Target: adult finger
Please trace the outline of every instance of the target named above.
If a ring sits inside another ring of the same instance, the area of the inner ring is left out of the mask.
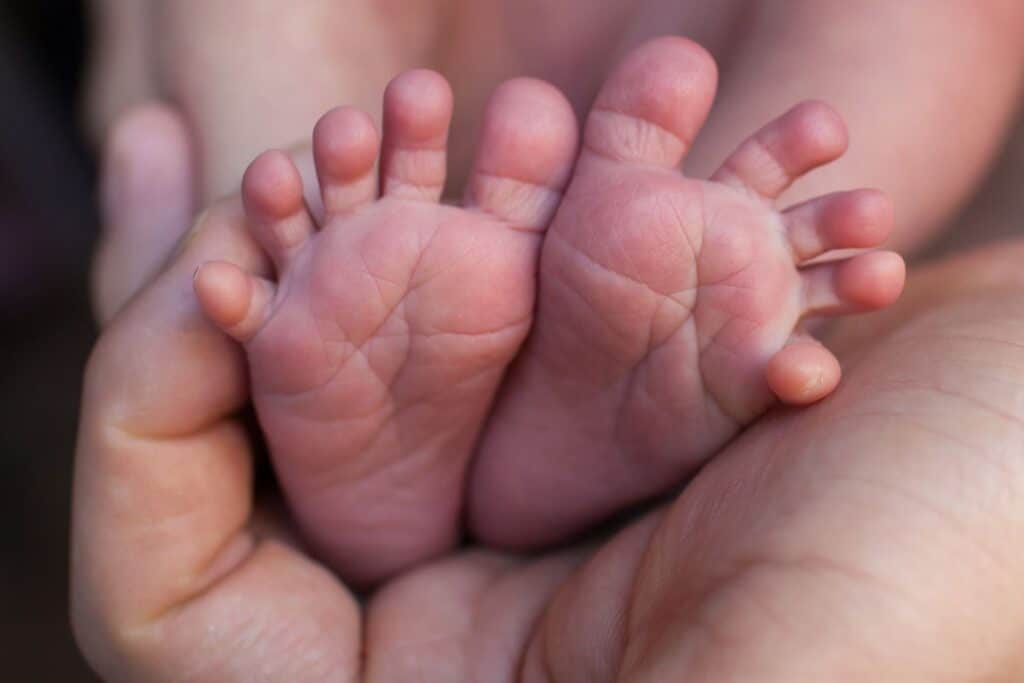
[[[102,161],[100,203],[101,233],[92,269],[92,297],[95,314],[101,325],[106,324],[131,296],[150,280],[169,257],[174,247],[189,226],[195,207],[195,178],[190,138],[184,122],[176,111],[164,105],[146,104],[128,111],[116,121],[106,142]]]
[[[359,661],[359,613],[351,595],[327,571],[289,546],[256,536],[249,525],[252,504],[250,451],[244,428],[235,416],[247,399],[245,367],[239,348],[202,319],[191,290],[193,273],[204,261],[227,260],[254,272],[267,272],[269,266],[245,234],[239,202],[229,201],[211,208],[186,238],[175,261],[129,303],[100,337],[86,371],[75,473],[72,534],[72,620],[77,640],[91,664],[110,680],[350,680],[356,675]]]

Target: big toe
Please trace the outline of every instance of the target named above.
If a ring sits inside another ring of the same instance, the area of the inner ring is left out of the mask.
[[[602,88],[587,121],[584,136],[584,150],[612,160],[673,167],[680,163],[696,137],[707,116],[714,98],[717,81],[717,70],[713,59],[702,47],[684,38],[668,37],[652,40],[630,53],[613,72]]]
[[[572,170],[578,139],[576,117],[568,101],[554,86],[535,79],[517,78],[506,82],[494,91],[485,110],[475,163],[467,188],[466,205],[481,209],[518,228],[533,230],[544,230],[553,215]]]

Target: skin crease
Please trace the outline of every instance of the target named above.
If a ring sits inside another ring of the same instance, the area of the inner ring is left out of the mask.
[[[687,179],[676,171],[713,99],[716,69],[709,55],[689,40],[663,37],[636,49],[611,74],[586,122],[584,151],[577,161],[575,116],[558,90],[535,79],[512,79],[490,97],[472,180],[462,204],[439,205],[452,91],[438,73],[416,69],[397,76],[385,90],[384,131],[378,136],[366,114],[349,107],[325,113],[313,131],[313,149],[326,215],[316,224],[305,208],[301,175],[282,151],[265,152],[251,163],[241,183],[247,226],[275,264],[273,279],[253,278],[229,262],[203,265],[195,275],[196,293],[207,317],[245,347],[252,400],[284,494],[310,548],[345,581],[362,587],[378,582],[456,546],[465,524],[482,544],[515,549],[552,547],[673,486],[776,400],[764,378],[767,361],[788,346],[772,375],[782,400],[836,386],[840,368],[828,351],[795,328],[802,315],[848,314],[887,306],[903,287],[903,263],[895,253],[864,254],[804,268],[805,262],[828,250],[878,246],[892,229],[890,202],[878,191],[851,189],[780,213],[771,200],[801,175],[840,156],[847,144],[842,120],[826,104],[799,103],[737,148],[708,183]],[[380,197],[374,164],[380,149]],[[532,326],[531,343],[518,352]]]
[[[881,252],[805,268],[799,255],[803,220],[790,220],[808,210],[823,217],[836,212],[809,207],[841,204],[865,247],[880,245],[892,227],[888,199],[876,192],[860,190],[817,198],[791,212],[776,213],[774,199],[797,178],[840,155],[846,146],[845,130],[838,115],[822,103],[800,103],[740,143],[707,183],[677,173],[680,157],[691,147],[713,97],[715,68],[706,53],[682,38],[662,38],[639,46],[612,71],[585,123],[582,150],[566,194],[546,236],[541,257],[537,312],[529,340],[510,370],[480,442],[467,494],[469,528],[486,545],[520,550],[548,547],[591,528],[616,512],[664,493],[776,401],[764,377],[767,364],[784,401],[790,397],[787,373],[810,361],[815,382],[833,389],[838,380],[838,363],[806,334],[792,334],[803,314],[847,314],[889,305],[903,287],[903,263],[897,254]],[[837,222],[813,222],[822,236],[836,233]],[[768,362],[787,345],[790,365]],[[833,248],[856,245],[824,239]]]
[[[702,655],[701,639],[719,644],[723,638],[730,643],[729,634],[744,633],[746,628],[761,634],[768,629],[750,621],[749,609],[740,609],[736,605],[747,606],[751,602],[759,602],[759,597],[768,595],[794,595],[793,600],[785,600],[787,609],[814,591],[807,588],[807,572],[780,572],[777,578],[771,572],[761,572],[759,568],[762,564],[772,565],[774,558],[788,550],[755,548],[752,552],[756,558],[767,558],[760,562],[749,562],[755,569],[747,573],[733,571],[732,565],[748,566],[742,539],[731,541],[740,536],[739,532],[728,531],[732,528],[725,524],[726,531],[719,532],[725,541],[719,558],[709,562],[709,567],[694,569],[692,581],[686,581],[687,589],[693,595],[678,595],[658,586],[650,588],[648,598],[634,600],[628,589],[613,591],[613,600],[597,600],[603,593],[591,588],[590,591],[576,588],[579,578],[559,590],[557,601],[572,601],[562,596],[575,593],[583,595],[577,599],[587,606],[584,613],[589,615],[596,631],[612,633],[610,644],[601,654],[611,659],[594,664],[583,655],[573,655],[574,630],[564,623],[579,623],[570,607],[553,609],[542,625],[532,632],[529,625],[547,600],[547,595],[556,590],[569,566],[577,559],[573,554],[566,558],[553,558],[549,567],[481,554],[456,558],[408,578],[381,594],[382,601],[371,606],[365,632],[368,646],[367,676],[387,680],[403,680],[400,674],[380,669],[393,660],[393,657],[383,657],[384,653],[393,653],[396,649],[405,652],[410,666],[420,666],[430,661],[431,643],[435,642],[438,628],[449,626],[452,633],[474,632],[464,624],[494,623],[500,635],[478,634],[468,641],[456,635],[451,638],[455,651],[478,652],[479,638],[489,638],[492,649],[483,651],[500,653],[475,663],[475,666],[504,666],[507,674],[521,666],[525,676],[547,676],[560,681],[574,671],[584,671],[589,661],[595,671],[629,669],[635,677],[642,680],[644,674],[651,676],[656,667],[669,667],[669,672],[722,672],[727,663]],[[272,542],[259,546],[259,551],[250,554],[250,540],[246,536],[224,543],[224,536],[210,540],[218,550],[201,572],[185,572],[185,575],[196,574],[195,580],[186,587],[175,586],[179,592],[172,594],[167,588],[172,573],[156,573],[151,594],[141,589],[139,603],[151,607],[141,619],[129,619],[131,610],[119,611],[107,605],[90,605],[90,599],[79,597],[80,613],[85,615],[76,617],[81,640],[95,662],[112,678],[130,677],[132,672],[150,677],[166,677],[179,670],[182,661],[189,661],[191,667],[187,673],[217,681],[233,677],[244,679],[256,670],[247,668],[266,664],[262,671],[270,670],[284,660],[275,660],[273,647],[255,647],[268,658],[260,661],[251,651],[239,652],[223,645],[216,636],[197,642],[194,640],[197,630],[189,626],[197,623],[223,623],[222,633],[235,634],[238,640],[249,640],[250,643],[274,643],[276,637],[291,646],[289,653],[299,650],[313,654],[298,661],[290,654],[290,663],[308,675],[318,669],[311,668],[315,664],[338,673],[355,670],[356,632],[354,608],[342,587],[287,547]],[[855,181],[887,186],[895,184],[900,188],[897,196],[901,216],[907,216],[900,239],[906,243],[916,242],[920,237],[919,228],[929,230],[935,224],[934,215],[947,213],[968,188],[995,145],[1001,123],[1009,111],[1009,103],[1015,90],[1016,68],[1007,68],[1020,62],[1007,44],[997,39],[987,40],[981,46],[977,36],[984,32],[977,26],[983,20],[999,26],[1015,26],[1015,23],[999,12],[1014,10],[998,8],[994,4],[985,8],[993,13],[988,19],[977,19],[978,12],[972,13],[971,22],[964,23],[960,7],[951,3],[948,12],[933,13],[935,21],[921,22],[906,18],[903,23],[880,22],[886,26],[901,26],[912,24],[914,35],[920,26],[925,47],[905,52],[914,54],[935,54],[934,49],[927,48],[927,40],[934,39],[938,28],[948,32],[938,31],[951,46],[967,38],[968,52],[977,58],[977,62],[959,58],[954,68],[945,68],[944,74],[950,74],[947,81],[951,93],[964,86],[958,86],[958,73],[976,93],[951,102],[939,102],[934,107],[950,118],[925,117],[923,126],[918,109],[914,108],[903,117],[893,117],[891,125],[900,135],[911,127],[900,128],[900,121],[910,121],[912,117],[916,141],[935,139],[934,125],[938,130],[949,130],[954,125],[963,134],[964,145],[915,145],[913,155],[901,152],[901,161],[908,164],[899,168],[899,178],[890,178],[886,173],[893,173],[896,165],[872,146],[876,143],[885,146],[886,153],[891,148],[884,136],[859,136],[858,146],[867,139],[869,149],[862,156],[863,167],[851,161],[835,171],[836,175],[843,175],[843,179],[856,178]],[[991,670],[990,678],[1013,678],[1017,663],[1008,653],[1009,648],[1000,645],[1014,640],[1000,630],[992,641],[980,645],[975,642],[944,648],[941,652],[927,651],[924,645],[910,644],[910,648],[916,656],[909,658],[911,661],[901,661],[905,653],[886,651],[889,644],[884,641],[880,647],[883,655],[871,659],[880,669],[871,673],[854,668],[862,664],[864,638],[856,637],[877,630],[877,621],[862,610],[863,598],[851,591],[848,593],[827,584],[815,595],[817,601],[811,600],[810,613],[829,604],[828,598],[833,598],[839,604],[853,605],[857,608],[850,622],[849,630],[843,633],[821,633],[820,630],[809,629],[811,636],[825,640],[822,648],[804,650],[803,643],[809,642],[807,633],[778,629],[778,624],[772,621],[772,631],[782,630],[781,642],[772,642],[765,645],[765,652],[786,652],[791,649],[795,654],[786,659],[805,662],[806,652],[821,653],[826,661],[805,663],[808,668],[800,671],[772,672],[779,680],[791,680],[797,674],[806,674],[809,671],[827,672],[839,677],[840,673],[850,680],[883,678],[886,676],[904,679],[918,677],[921,680],[941,680],[943,676],[952,680],[962,679],[968,673]],[[728,63],[730,73],[744,72],[743,63],[749,64],[749,81],[734,77],[726,79],[723,91],[730,104],[718,109],[736,114],[751,112],[751,126],[768,117],[754,104],[747,103],[747,91],[760,98],[758,102],[763,102],[766,88],[761,84],[782,82],[791,84],[809,83],[814,79],[787,78],[784,75],[791,70],[795,74],[804,74],[810,65],[817,70],[819,65],[827,65],[828,60],[819,58],[820,49],[810,56],[799,48],[786,53],[787,60],[763,60],[763,54],[747,49]],[[237,178],[238,164],[244,163],[250,152],[236,140],[232,141],[232,126],[217,124],[216,114],[221,109],[213,103],[214,97],[192,98],[190,89],[184,86],[173,96],[187,105],[194,127],[204,131],[220,131],[219,133],[207,132],[200,142],[203,176],[209,181],[203,184],[207,197],[225,191]],[[977,625],[978,632],[988,628],[990,621],[1003,628],[1013,628],[1018,621],[1013,600],[998,603],[1002,611],[998,620],[993,618],[993,605],[997,604],[991,595],[968,595],[968,590],[980,576],[992,576],[994,585],[1001,585],[993,568],[1001,563],[1009,567],[1006,571],[1018,571],[1013,557],[978,568],[976,575],[969,580],[952,580],[953,585],[959,587],[949,596],[926,595],[918,600],[921,613],[952,614],[947,621]],[[645,536],[645,534],[654,534],[654,529],[641,526],[640,531],[627,532],[627,540],[637,545],[623,551],[605,550],[586,570],[587,574],[598,578],[594,580],[600,584],[609,577],[623,575],[622,586],[632,585],[638,576],[646,576],[649,571],[631,568],[634,565],[645,564],[648,556],[671,556],[677,534],[659,531],[657,536]],[[1007,257],[988,255],[982,260],[973,256],[948,268],[946,276],[954,279],[977,279],[979,271],[988,271],[995,264],[995,270],[1002,271],[1003,280],[992,282],[981,288],[964,290],[979,297],[970,312],[1000,320],[1016,298],[1018,284],[1005,265],[1012,255],[1019,259],[1019,251],[1006,250]],[[85,480],[81,487],[87,492],[77,497],[85,500],[76,514],[76,524],[94,532],[110,521],[109,512],[100,505],[100,497],[89,495],[89,471],[96,472],[100,468],[90,466],[90,452],[110,455],[115,450],[123,450],[126,454],[156,451],[145,437],[141,443],[119,442],[116,449],[101,441],[90,441],[89,433],[83,431],[82,469],[86,472],[81,478]],[[714,614],[698,622],[696,625],[680,616],[659,614],[653,609],[653,616],[645,616],[643,622],[656,624],[656,627],[646,628],[643,623],[628,634],[604,627],[609,624],[600,618],[604,610],[615,614],[624,604],[629,604],[632,612],[633,603],[714,605],[706,610]],[[958,308],[950,305],[948,299],[959,300],[965,291],[946,291],[951,286],[945,278],[938,278],[943,287],[932,287],[928,296],[913,295],[911,299],[920,303],[925,317],[930,312],[941,320],[945,316],[948,326],[945,336],[955,336],[948,329],[957,329],[971,321],[965,305]],[[843,100],[843,92],[813,93],[833,101],[852,101],[853,134],[857,137],[858,120],[877,123],[876,98],[862,98],[855,79],[829,77],[829,69],[822,68],[822,82],[815,86],[827,90],[840,81],[849,95]],[[132,582],[108,567],[90,564],[89,557],[78,560],[78,567],[85,567],[82,571],[75,570],[80,587],[78,595],[94,592],[97,596],[111,595],[97,586],[116,582],[131,586]],[[935,65],[906,64],[883,51],[877,51],[886,69],[872,68],[872,74],[881,71],[891,75],[895,84],[934,83],[934,77],[914,74],[927,74]],[[270,596],[282,596],[284,587],[290,582],[307,581],[318,589],[317,596],[296,596],[287,606],[269,600],[250,605],[256,616],[246,619],[246,614],[239,615],[236,603],[250,601],[256,590],[266,590]],[[964,555],[979,554],[972,539],[998,536],[1005,532],[992,530],[997,528],[997,522],[1007,528],[1015,521],[1012,510],[995,510],[993,520],[984,520],[977,532],[962,534],[959,545],[955,538],[947,543],[952,552],[965,547]],[[770,667],[786,664],[773,656],[766,659],[763,653],[755,652],[749,642],[750,638],[732,638],[740,643],[727,651],[740,653],[733,658],[736,666],[762,673],[771,671]],[[347,645],[328,655],[326,646],[318,649],[316,632],[296,628],[275,630],[275,626],[292,625],[294,622],[281,618],[280,609],[292,610],[298,622],[314,614],[316,619],[309,619]],[[721,497],[722,490],[730,490],[730,476],[710,477],[711,483],[695,490],[710,491],[704,495],[690,494],[688,500],[694,501],[682,507],[688,512],[680,513],[684,518],[705,506],[715,510],[715,495]],[[290,123],[283,123],[272,135],[282,142],[294,139],[300,128],[304,133],[310,122],[307,119],[318,115],[326,108],[320,102],[303,103],[299,109],[306,108],[305,114],[299,111]],[[934,354],[933,364],[942,364],[951,358],[960,359],[964,352],[938,343],[932,346],[924,345],[925,337],[937,329],[941,334],[943,325],[913,335],[909,339],[931,350],[922,355],[925,359]],[[657,634],[664,634],[664,638],[673,639],[677,634],[697,643],[692,649],[696,654],[687,654],[682,662],[675,653],[666,653],[664,644],[659,644]],[[728,129],[728,134],[713,132],[709,140],[720,140],[726,145],[739,138],[732,127],[743,127],[734,121],[713,114],[709,130]],[[767,501],[754,495],[753,500],[759,502],[760,508],[750,502],[748,517],[778,508],[788,509],[789,497],[779,495],[767,496]],[[164,515],[174,519],[181,517],[181,511],[192,508],[181,501],[177,515],[154,505],[152,527],[164,527],[171,539],[184,528],[160,523]],[[140,496],[141,501],[160,500],[144,476],[131,480],[117,491],[129,491],[137,487],[144,495]],[[909,560],[892,560],[895,568],[905,567],[911,577],[928,575],[931,580],[933,564],[921,562],[917,564]],[[779,24],[784,23],[785,11],[782,20],[767,22],[773,29],[758,28],[753,33],[760,34],[763,42],[776,44],[778,35],[786,35]],[[144,315],[136,314],[134,324],[124,323],[119,329],[128,330],[122,335],[138,344],[141,330],[146,327]],[[931,425],[935,431],[945,427],[952,417],[937,409],[920,420],[925,423],[924,432]],[[990,337],[1010,341],[1009,346],[1018,343],[1017,331],[1005,320],[998,325]],[[938,633],[929,632],[929,642],[960,643],[970,641],[969,636],[945,631]],[[495,597],[485,608],[479,593],[466,589],[469,576],[476,581],[476,585],[487,586],[486,595],[508,596],[504,600]],[[434,633],[400,634],[409,621],[434,625]],[[918,445],[930,454],[944,452],[944,446],[949,446],[949,436]],[[965,375],[947,378],[951,386],[982,384],[975,374],[965,371]],[[207,586],[218,577],[224,578],[215,582],[218,588],[209,593],[210,599],[188,600],[184,594],[197,595],[198,586]],[[953,654],[977,653],[969,669],[956,669],[956,666],[968,666],[963,661],[948,661],[949,668],[941,668]],[[898,331],[910,326],[914,319],[883,317],[876,320],[888,321],[879,325],[889,325]],[[987,453],[985,448],[977,449],[984,460],[988,454],[993,461],[1005,457],[1006,449],[995,444],[983,444],[996,453]],[[383,604],[383,596],[397,594],[397,606],[390,612],[391,618],[385,618],[387,612],[376,609],[377,604]],[[237,437],[219,435],[223,451],[239,452]],[[948,482],[936,484],[937,490],[946,490],[948,499],[959,497],[963,493]],[[813,15],[813,5],[803,7],[804,16],[813,18],[816,26],[821,22],[835,20],[836,17]],[[716,154],[695,150],[691,163],[696,170],[704,159],[716,158]],[[832,536],[841,536],[836,529],[828,528],[829,533],[819,532],[825,539],[824,549],[839,546],[838,540],[832,545]],[[244,467],[237,463],[226,468],[226,477],[244,478]],[[250,139],[246,144],[266,146],[267,140],[255,140],[259,134],[255,125],[245,133]],[[442,606],[430,601],[437,594],[450,595],[439,589],[449,587],[454,594]],[[893,610],[887,609],[887,601],[879,601],[878,620],[886,620]],[[910,528],[909,521],[914,517],[898,509],[891,518],[904,520],[904,529]],[[125,547],[117,538],[111,540],[111,549],[116,556],[123,556]],[[188,330],[199,326],[199,322],[185,315],[178,321]],[[456,669],[472,680],[473,663],[458,664]],[[805,94],[780,96],[779,110]],[[791,420],[784,420],[781,424],[804,435],[803,421],[791,425]],[[771,67],[776,78],[767,78],[751,66]],[[930,172],[924,175],[907,172],[907,165],[916,164]],[[400,605],[416,606],[416,620],[403,617],[407,613]],[[167,549],[168,557],[181,550],[184,556],[189,544],[174,546]],[[93,419],[98,423],[92,433],[107,433],[102,417]],[[1002,401],[1014,405],[1016,394],[1003,386],[1000,390],[1009,392]],[[233,528],[238,526],[246,511],[234,509]],[[855,543],[854,561],[870,553]],[[590,97],[587,93],[573,95],[578,107]],[[903,622],[906,633],[914,633],[915,622],[909,619]],[[959,460],[969,456],[950,447],[951,457]],[[740,579],[708,579],[704,574],[715,577],[720,573],[731,578],[735,573]],[[569,615],[561,627],[549,624],[558,621],[557,614]],[[793,533],[798,539],[814,537],[813,533],[799,531]],[[877,424],[863,430],[877,440]],[[134,571],[145,571],[141,561],[129,563]],[[899,590],[901,584],[896,580],[894,594],[912,593],[911,589]],[[744,506],[737,502],[737,519],[744,519]],[[827,519],[827,515],[804,513],[804,518]],[[952,48],[942,51],[942,54],[963,54],[964,51]],[[843,566],[852,566],[859,571],[859,562],[844,560]],[[915,185],[916,179],[927,178],[927,188]],[[975,124],[964,133],[963,120],[970,120]],[[652,545],[653,550],[644,550],[651,543],[650,539],[667,537],[669,540],[658,540]],[[123,357],[131,346],[126,340],[120,350]],[[801,24],[793,22],[783,28],[796,31]],[[927,538],[942,536],[942,530],[924,534]],[[874,555],[890,553],[888,546],[874,551]],[[575,629],[580,635],[595,635],[587,629]],[[198,355],[216,357],[217,352],[207,350]],[[970,421],[983,422],[984,410]],[[377,93],[368,93],[364,99],[372,103]],[[992,108],[977,108],[977,101],[984,101]],[[421,652],[410,643],[427,643]],[[471,121],[460,130],[472,130],[472,115],[467,116]],[[119,285],[123,294],[132,287],[129,284]],[[629,545],[627,542],[617,540],[609,548],[617,547],[617,544]],[[885,366],[884,358],[869,367]],[[154,410],[154,406],[145,406],[142,415]],[[206,92],[216,94],[217,88],[214,84]],[[325,89],[311,88],[310,92],[325,93]],[[659,573],[657,564],[649,573],[656,575]],[[935,201],[936,195],[946,200],[946,204]],[[158,429],[155,435],[162,437],[169,436]],[[944,173],[935,175],[934,168],[942,168]],[[486,616],[496,614],[511,615],[501,618]],[[113,406],[117,414],[125,404]],[[208,433],[196,439],[203,444]],[[841,520],[850,518],[847,514],[836,515]],[[138,539],[146,538],[144,531],[137,534]],[[886,539],[885,533],[876,534],[878,539]],[[837,11],[833,5],[822,12]],[[799,31],[802,36],[813,33],[807,30]],[[637,580],[636,585],[646,584],[648,580]],[[282,122],[288,121],[289,115],[278,118]],[[111,341],[106,348],[119,348]],[[273,41],[255,43],[264,47]],[[99,405],[99,399],[92,400],[91,406]],[[207,482],[206,472],[198,480]],[[744,582],[744,577],[753,575],[754,579]],[[295,640],[283,640],[282,633]],[[197,653],[188,657],[184,655],[185,651]],[[727,673],[743,672],[739,667]],[[159,595],[163,597],[156,601],[150,596]],[[963,413],[959,410],[955,414],[958,420]],[[334,596],[335,600],[324,599],[322,596]],[[253,264],[260,259],[250,255]],[[813,435],[820,443],[821,433]],[[102,375],[95,382],[107,381]],[[751,87],[732,86],[731,82]],[[798,198],[802,189],[791,195]],[[945,390],[941,386],[935,393],[942,393]],[[856,35],[848,38],[856,44]],[[891,139],[903,139],[894,133]],[[755,433],[773,433],[766,429]],[[127,474],[132,475],[131,468],[126,466]],[[154,475],[156,479],[162,479],[164,474]],[[778,113],[778,109],[768,112],[768,115]],[[877,464],[884,471],[886,463]],[[225,527],[214,525],[214,531]],[[436,621],[425,617],[436,615]],[[893,638],[894,643],[902,642],[899,638]],[[992,68],[992,64],[999,64],[1001,68]],[[386,75],[376,79],[382,83]],[[936,162],[935,154],[943,154]],[[669,559],[669,568],[676,568]],[[170,60],[172,66],[167,68],[179,68]],[[924,94],[934,98],[932,91]],[[784,485],[790,478],[782,477]],[[706,143],[711,150],[714,142]],[[1002,96],[992,96],[997,90]],[[801,569],[803,566],[800,562],[794,563]],[[871,439],[868,446],[876,447]],[[210,246],[210,250],[224,256]],[[108,308],[116,308],[115,304],[109,304]],[[173,447],[165,449],[173,454]],[[215,159],[225,159],[224,162],[216,162]],[[908,308],[900,310],[907,315]],[[173,438],[164,447],[174,443]],[[941,622],[944,626],[950,626],[946,621]],[[233,258],[237,253],[229,250]],[[1013,359],[1004,361],[1007,366]],[[949,26],[959,30],[949,31]],[[503,63],[503,68],[513,68]],[[521,574],[528,575],[520,581]],[[793,580],[794,573],[800,581]],[[860,500],[867,507],[871,504]],[[88,538],[88,531],[81,532]],[[469,143],[461,143],[468,149]],[[816,567],[812,557],[812,569]],[[526,653],[520,662],[520,654]],[[837,653],[829,659],[829,653]],[[179,276],[188,269],[180,270]],[[900,68],[892,65],[894,60]],[[981,393],[989,391],[986,386]],[[965,107],[971,116],[966,116]],[[666,670],[657,670],[662,675]],[[290,672],[281,671],[282,676]],[[208,112],[203,119],[202,112]],[[82,544],[88,546],[94,541]],[[295,643],[304,645],[301,649]],[[858,112],[864,113],[859,119]],[[794,456],[799,463],[801,458]]]
[[[305,207],[300,175],[283,152],[268,152],[255,160],[244,175],[242,195],[248,227],[275,263],[275,281],[255,279],[226,263],[205,264],[195,275],[196,290],[207,316],[244,345],[251,378],[251,395],[283,489],[305,538],[344,579],[365,586],[448,550],[459,542],[463,483],[474,445],[504,373],[529,330],[535,298],[536,267],[544,230],[557,206],[576,154],[575,119],[563,96],[546,83],[518,78],[500,86],[492,97],[473,182],[461,205],[439,204],[451,99],[447,83],[436,73],[416,69],[399,76],[388,86],[385,109],[386,125],[380,141],[367,116],[348,107],[331,111],[316,125],[313,144],[327,215],[316,227]],[[380,146],[382,196],[377,196],[375,163]]]
[[[1021,454],[1024,387],[1016,380],[1024,363],[1021,261],[1024,243],[1006,244],[921,270],[911,277],[908,296],[891,311],[860,319],[834,339],[848,373],[835,397],[810,409],[777,412],[759,423],[704,470],[678,499],[595,545],[526,560],[479,550],[459,553],[410,574],[381,589],[360,611],[345,588],[301,552],[264,500],[251,507],[246,440],[228,416],[244,398],[245,384],[238,350],[204,323],[187,296],[194,264],[219,256],[260,270],[268,267],[242,230],[238,204],[222,203],[207,211],[168,268],[109,324],[89,364],[76,469],[73,545],[73,625],[89,660],[108,680],[432,680],[628,681],[756,677],[760,680],[1016,680],[1022,665],[1017,645],[1024,623],[1024,602],[1016,584],[1024,559],[1006,540],[1019,536],[1024,517],[1013,491],[1024,483]]]

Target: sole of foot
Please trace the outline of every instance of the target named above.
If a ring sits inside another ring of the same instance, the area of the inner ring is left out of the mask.
[[[381,136],[366,113],[346,107],[329,112],[316,124],[312,145],[324,217],[318,221],[308,209],[301,174],[286,154],[272,150],[255,159],[243,178],[242,195],[248,227],[273,264],[274,278],[261,278],[230,263],[207,263],[196,274],[195,291],[207,318],[246,347],[253,398],[281,485],[304,536],[318,555],[356,586],[373,583],[447,550],[458,541],[467,463],[501,379],[531,328],[539,254],[545,230],[560,201],[577,148],[576,120],[566,99],[551,86],[528,78],[509,81],[494,91],[486,110],[475,163],[466,196],[459,206],[442,204],[452,97],[448,84],[435,72],[419,70],[400,75],[386,88]]]
[[[877,248],[892,228],[892,206],[883,193],[866,189],[827,195],[780,212],[774,200],[798,177],[842,155],[847,143],[844,123],[825,103],[802,102],[743,142],[709,181],[690,179],[678,169],[710,110],[717,78],[714,62],[702,48],[679,37],[651,41],[630,54],[605,83],[585,124],[582,152],[563,201],[544,241],[535,327],[505,386],[481,445],[470,488],[470,520],[474,533],[485,542],[519,549],[543,546],[569,538],[621,510],[669,490],[775,401],[804,405],[826,397],[838,384],[841,370],[834,356],[803,329],[807,318],[851,314],[887,306],[900,295],[905,264],[897,254],[883,251],[821,260],[831,250]]]

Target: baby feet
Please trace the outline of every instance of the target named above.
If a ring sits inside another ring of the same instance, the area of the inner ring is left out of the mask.
[[[252,162],[243,179],[243,201],[251,233],[272,260],[277,278],[265,280],[227,263],[207,263],[196,275],[195,290],[206,315],[245,346],[250,367],[253,399],[283,488],[305,537],[326,561],[356,583],[374,581],[451,547],[457,541],[466,465],[499,383],[530,328],[535,300],[536,267],[543,233],[560,200],[576,151],[576,123],[569,104],[553,87],[526,78],[507,82],[493,94],[485,115],[474,171],[461,207],[440,204],[446,169],[446,142],[453,101],[446,81],[432,72],[414,70],[394,80],[385,93],[382,141],[365,113],[351,109],[337,109],[324,116],[314,130],[313,148],[325,218],[318,222],[306,207],[300,174],[286,155],[270,151]],[[380,194],[375,164],[380,153]]]
[[[869,189],[828,195],[779,213],[772,201],[799,176],[842,155],[847,141],[840,117],[822,103],[804,103],[789,111],[742,144],[709,181],[688,178],[677,169],[706,117],[713,98],[716,75],[711,57],[689,41],[672,38],[653,41],[631,54],[606,82],[586,122],[583,150],[566,195],[544,240],[537,314],[532,334],[503,389],[480,447],[469,489],[471,524],[484,541],[520,548],[560,541],[627,506],[668,490],[775,400],[805,404],[831,393],[840,377],[834,356],[800,329],[807,317],[855,313],[889,305],[901,292],[905,268],[898,254],[880,251],[816,264],[813,260],[832,249],[876,247],[886,239],[893,221],[887,197]]]
[[[843,153],[846,143],[842,121],[825,105],[805,102],[746,140],[709,181],[686,178],[677,168],[712,104],[716,75],[710,56],[690,42],[675,38],[653,41],[631,54],[607,81],[587,121],[584,146],[564,198],[576,145],[575,119],[565,99],[546,84],[524,79],[503,84],[491,98],[467,195],[461,207],[440,205],[452,98],[444,79],[428,71],[409,72],[392,82],[385,95],[383,141],[363,113],[337,109],[319,121],[313,143],[324,219],[315,219],[304,202],[302,179],[287,156],[271,151],[253,162],[242,181],[246,221],[277,272],[272,282],[227,263],[209,263],[196,274],[196,293],[208,317],[246,346],[253,397],[285,493],[307,539],[328,563],[356,584],[373,582],[447,549],[457,541],[467,461],[477,447],[468,494],[471,527],[484,542],[528,548],[561,540],[636,502],[666,492],[777,399],[796,405],[816,401],[832,391],[840,378],[836,358],[801,329],[808,317],[853,313],[889,305],[903,288],[903,261],[888,251],[820,261],[827,251],[881,245],[892,226],[891,207],[882,193],[866,190],[834,194],[779,212],[772,202],[792,181]],[[531,337],[514,365],[481,437],[496,390],[532,325]]]

